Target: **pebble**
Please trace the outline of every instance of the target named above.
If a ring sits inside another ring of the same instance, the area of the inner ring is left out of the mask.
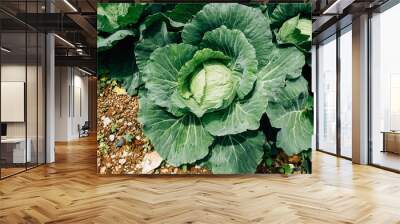
[[[145,155],[141,164],[142,168],[143,166],[142,172],[143,174],[147,174],[151,173],[157,168],[158,168],[163,160],[160,156],[156,151],[154,151]]]
[[[106,117],[103,119],[103,127],[105,128],[106,127],[112,122],[110,118]]]
[[[127,124],[128,126],[132,126],[134,124],[132,122],[128,122]]]
[[[121,157],[125,158],[125,157],[129,156],[129,153],[126,151],[124,151]]]
[[[106,167],[104,166],[100,168],[100,174],[105,174],[106,173],[105,170],[106,172]]]
[[[123,147],[121,146],[123,145],[125,141],[124,142],[124,138],[119,138],[115,145],[117,148]]]
[[[119,159],[119,164],[121,164],[121,165],[125,164],[126,160],[124,157],[123,159]]]
[[[115,135],[110,135],[109,138],[109,139],[112,143],[115,139]]]

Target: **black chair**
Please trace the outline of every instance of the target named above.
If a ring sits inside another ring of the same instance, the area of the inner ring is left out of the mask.
[[[85,121],[84,125],[81,128],[79,124],[78,126],[79,136],[79,138],[83,137],[87,137],[89,135],[90,125],[89,121]]]

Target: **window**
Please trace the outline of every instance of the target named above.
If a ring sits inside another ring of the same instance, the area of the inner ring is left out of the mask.
[[[400,32],[392,27],[397,27],[400,20],[400,5],[397,5],[381,13],[373,15],[371,19],[371,76],[370,119],[370,137],[372,142],[371,155],[371,160],[372,164],[396,170],[400,170],[400,102],[399,98],[400,94],[400,66],[398,54],[400,51]]]
[[[345,157],[352,158],[352,34],[351,25],[341,31],[340,42],[340,155]]]
[[[318,101],[317,105],[318,109],[318,149],[321,150],[332,153],[336,153],[336,108],[336,75],[337,77],[336,68],[336,36],[333,36],[323,43],[319,45],[318,52],[318,90]]]

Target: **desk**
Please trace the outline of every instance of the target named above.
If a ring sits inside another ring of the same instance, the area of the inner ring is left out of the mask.
[[[4,139],[1,139],[2,151],[2,156],[6,161],[6,163],[12,163],[16,164],[20,163],[31,162],[31,148],[32,142],[30,138],[27,139],[27,143],[26,152],[25,151],[25,138],[8,138]]]
[[[395,131],[385,131],[387,132],[382,132],[383,134],[383,151],[381,152],[390,152],[398,154],[400,154],[400,133],[399,131],[393,132]]]

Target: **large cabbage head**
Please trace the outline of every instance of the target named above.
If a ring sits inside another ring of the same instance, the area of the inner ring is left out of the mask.
[[[300,77],[304,62],[304,54],[294,47],[276,47],[273,41],[269,20],[260,9],[233,3],[213,3],[203,6],[184,27],[181,33],[182,43],[167,44],[153,51],[142,69],[145,91],[141,91],[139,117],[144,126],[144,132],[150,139],[155,149],[167,162],[175,166],[186,164],[198,164],[205,165],[215,173],[254,173],[263,156],[264,135],[259,129],[261,116],[266,113],[270,102],[276,102],[281,99],[287,78],[295,80]],[[291,112],[277,107],[272,113],[278,111]],[[285,121],[278,122],[281,128],[285,127]],[[303,145],[297,151],[304,150]]]

